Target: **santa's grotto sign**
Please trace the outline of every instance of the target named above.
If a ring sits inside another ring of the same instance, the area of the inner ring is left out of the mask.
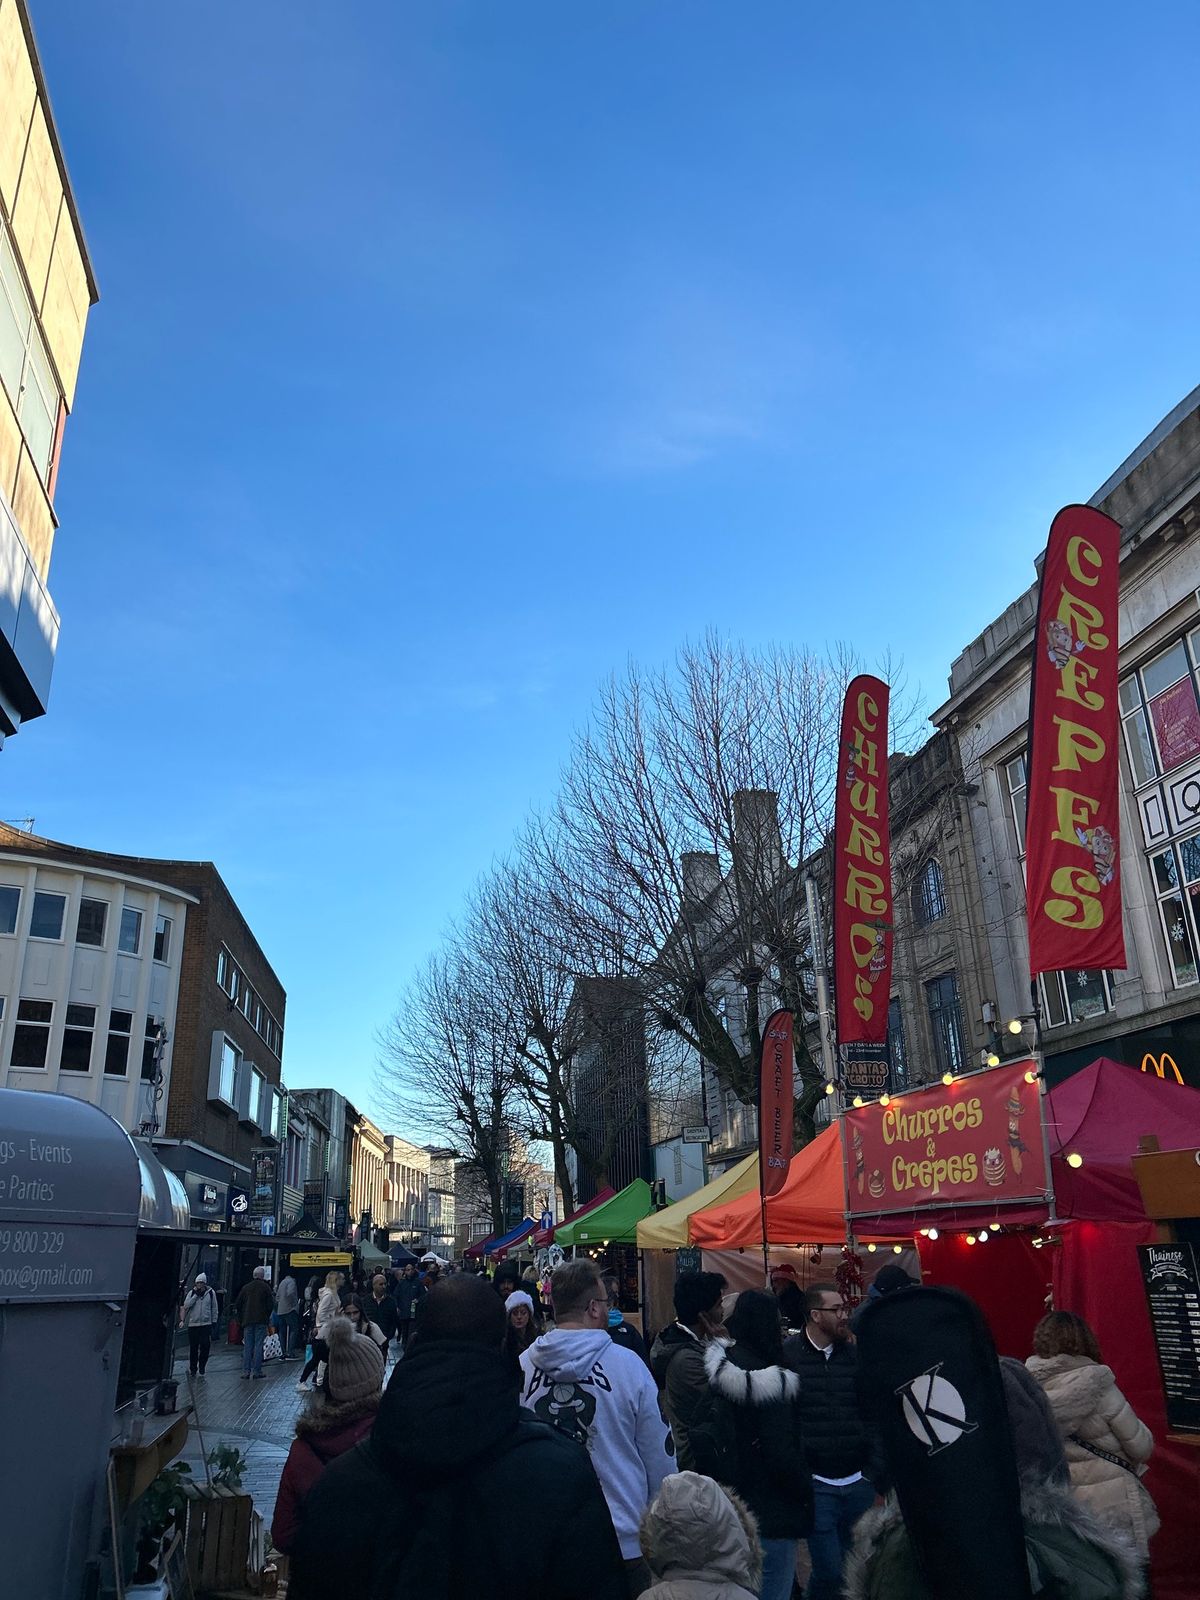
[[[850,1214],[866,1216],[928,1208],[942,1209],[967,1202],[1003,1204],[1045,1196],[1047,1185],[1040,1121],[1039,1088],[1029,1060],[890,1098],[845,1112],[843,1122]]]

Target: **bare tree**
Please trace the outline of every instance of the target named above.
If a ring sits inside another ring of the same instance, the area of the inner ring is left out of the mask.
[[[540,867],[554,912],[593,971],[630,986],[662,1029],[676,1033],[710,1065],[722,1087],[748,1104],[755,1098],[762,1025],[776,1002],[803,1014],[815,1011],[813,962],[802,866],[822,850],[832,825],[842,696],[856,665],[845,651],[822,656],[803,650],[747,650],[712,635],[680,652],[673,669],[647,674],[633,666],[605,686],[590,726],[578,737],[550,823],[540,831]],[[802,1132],[812,1133],[812,1112],[823,1089],[822,1071],[797,1030],[798,1116]],[[732,977],[740,1002],[736,1029],[715,1002]]]
[[[446,950],[430,959],[410,986],[382,1037],[378,1088],[388,1110],[405,1128],[423,1132],[452,1151],[487,1194],[494,1227],[502,1225],[505,1182],[521,1181],[528,1162],[521,1130],[525,1117],[523,1089],[515,1066],[516,1050],[506,1014],[496,1008],[488,976],[453,939]]]

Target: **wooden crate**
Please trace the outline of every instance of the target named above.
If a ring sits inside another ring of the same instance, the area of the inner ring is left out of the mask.
[[[187,1486],[188,1511],[186,1541],[188,1570],[196,1600],[220,1590],[243,1590],[246,1585],[253,1503],[250,1495],[239,1493],[220,1485],[193,1484]]]

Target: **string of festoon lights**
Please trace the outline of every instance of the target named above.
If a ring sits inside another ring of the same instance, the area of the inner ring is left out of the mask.
[[[989,1242],[992,1236],[1003,1231],[1000,1222],[993,1222],[983,1227],[950,1235],[963,1239],[966,1245],[972,1247]],[[1022,1035],[1027,1025],[1034,1025],[1036,1038],[1036,1020],[1031,1017],[1015,1017],[1005,1024],[1006,1031],[1013,1036]],[[1035,1064],[1023,1073],[1024,1082],[1031,1086],[1041,1081],[1040,1056],[1035,1044]],[[1030,1241],[1035,1249],[1062,1243],[1061,1236],[1039,1233]],[[982,1052],[982,1066],[988,1069],[1001,1066],[1001,1058],[994,1048]],[[1084,1157],[1075,1150],[1062,1154],[1068,1167],[1076,1171],[1084,1166]],[[974,1076],[947,1070],[941,1076],[941,1083],[948,1088],[961,1078]],[[849,1092],[839,1078],[826,1082],[824,1091],[826,1096],[832,1096],[840,1089]],[[939,1228],[932,1226],[919,1229],[920,1236],[934,1242],[940,1238]],[[867,1103],[861,1094],[855,1093],[850,1101],[852,1109],[862,1109]],[[874,1102],[884,1109],[891,1104],[892,1096],[884,1091]],[[866,1246],[867,1253],[876,1253],[879,1248],[874,1242]],[[902,1254],[902,1245],[893,1245],[894,1254]],[[1047,1165],[1051,1153],[1047,1147]],[[1049,1225],[1055,1226],[1053,1219]]]

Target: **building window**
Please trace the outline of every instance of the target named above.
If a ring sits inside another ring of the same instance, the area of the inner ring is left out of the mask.
[[[21,889],[11,886],[0,886],[0,934],[15,934],[20,902]]]
[[[1151,855],[1150,862],[1158,904],[1161,929],[1175,987],[1193,986],[1198,981],[1196,927],[1197,899],[1200,894],[1200,839],[1194,837]]]
[[[151,1015],[147,1017],[145,1028],[141,1070],[141,1081],[151,1081],[155,1080],[158,1063],[156,1059],[161,1035],[161,1024],[159,1019]]]
[[[223,947],[219,950],[217,964],[217,983],[227,994],[229,990],[231,968],[231,959],[227,951]]]
[[[159,915],[156,920],[153,957],[157,961],[166,963],[169,957],[172,922],[169,918]]]
[[[925,983],[928,1012],[933,1036],[935,1058],[939,1074],[949,1071],[958,1074],[963,1070],[964,1056],[963,1031],[956,975],[952,971]]]
[[[889,1002],[887,1026],[887,1042],[891,1065],[893,1086],[897,1089],[908,1088],[908,1078],[902,1014],[899,999],[894,997]]]
[[[221,1099],[231,1106],[235,1104],[235,1097],[239,1056],[236,1046],[227,1038],[223,1040],[220,1062],[219,1087],[218,1091]]]
[[[912,905],[914,918],[918,927],[925,927],[945,916],[947,909],[943,874],[939,863],[931,858],[925,865],[912,891]]]
[[[50,1027],[53,1016],[53,1001],[22,999],[18,1001],[17,1022],[14,1033],[10,1066],[42,1070],[46,1065]]]
[[[76,937],[76,944],[103,947],[108,905],[104,900],[81,898],[79,908]]]
[[[1023,858],[1025,851],[1025,830],[1027,799],[1027,776],[1026,757],[1023,753],[1005,764],[1004,771],[1018,847],[1018,852]]]
[[[128,1058],[130,1039],[132,1028],[132,1012],[114,1010],[110,1011],[104,1070],[106,1075],[125,1076],[128,1070]]]
[[[52,459],[60,395],[7,230],[0,222],[0,375],[42,483],[47,483]]]
[[[142,925],[142,911],[126,906],[122,911],[118,948],[120,952],[137,955],[139,951]]]
[[[1043,974],[1040,980],[1042,991],[1042,1014],[1048,1028],[1087,1021],[1102,1015],[1113,1007],[1109,974],[1099,970],[1069,970]]]
[[[96,1012],[95,1006],[77,1004],[67,1004],[60,1062],[60,1069],[64,1071],[90,1072],[92,1046]]]
[[[247,1106],[247,1120],[258,1125],[263,1084],[263,1077],[251,1067]]]
[[[1197,670],[1200,665],[1200,629],[1195,629],[1184,639],[1179,639],[1120,683],[1120,701],[1127,751],[1136,786],[1140,786],[1200,756],[1200,704],[1197,697]]]
[[[61,940],[65,913],[66,895],[39,891],[34,894],[33,912],[30,927],[30,938]]]

